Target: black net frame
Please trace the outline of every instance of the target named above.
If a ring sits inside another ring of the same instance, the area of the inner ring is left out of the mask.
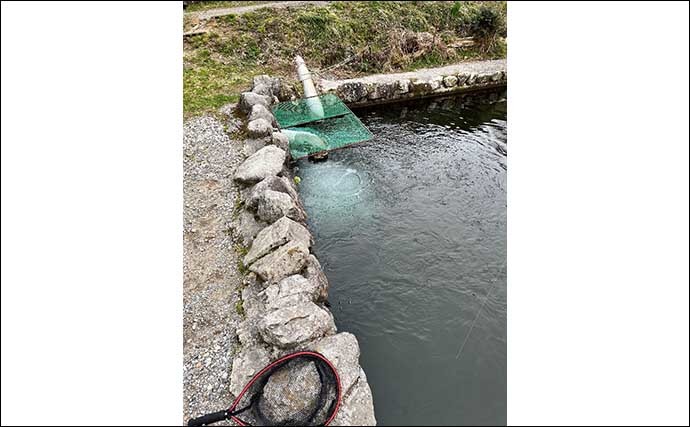
[[[320,426],[329,425],[335,417],[341,404],[341,382],[335,366],[325,357],[319,353],[310,351],[300,351],[283,356],[270,364],[254,375],[238,395],[229,409],[190,420],[189,425],[206,425],[229,418],[240,426]],[[278,382],[285,381],[284,375],[288,375],[287,386],[281,385],[269,390],[269,394],[277,392],[282,402],[278,405],[267,403],[270,398],[265,399],[265,391],[271,387],[269,383],[275,374]],[[301,370],[312,375],[311,380],[312,390],[300,389],[307,381],[296,372]],[[318,373],[318,382],[314,374]]]

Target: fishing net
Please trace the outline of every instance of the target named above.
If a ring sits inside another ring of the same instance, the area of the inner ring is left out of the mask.
[[[298,352],[284,357],[270,364],[254,376],[236,399],[228,410],[207,415],[190,421],[189,425],[200,426],[227,419],[231,419],[240,425],[265,426],[319,426],[328,425],[336,415],[340,402],[340,383],[337,372],[329,360],[317,353],[311,352]]]
[[[351,115],[351,111],[336,95],[330,94],[323,94],[318,97],[322,106],[324,114],[323,116],[316,115],[310,105],[313,100],[310,98],[305,98],[293,101],[288,101],[280,103],[273,107],[273,114],[281,127],[287,128],[315,121],[344,115],[350,113]]]
[[[297,159],[313,154],[331,150],[372,139],[373,135],[338,97],[332,94],[325,94],[318,97],[321,104],[317,109],[313,108],[317,98],[308,98],[280,103],[273,108],[273,113],[278,123],[288,136],[290,153],[293,159]],[[316,114],[321,108],[324,115]]]

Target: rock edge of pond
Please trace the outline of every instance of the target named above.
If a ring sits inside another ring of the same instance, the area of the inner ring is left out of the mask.
[[[286,354],[300,350],[319,351],[333,362],[342,380],[342,405],[332,425],[376,425],[372,394],[365,374],[359,363],[360,350],[356,337],[349,332],[338,332],[333,316],[327,306],[329,282],[312,250],[313,238],[306,225],[307,214],[296,188],[285,134],[281,133],[270,110],[271,104],[298,98],[298,94],[279,78],[263,75],[254,77],[252,91],[241,93],[239,104],[226,106],[222,109],[235,129],[247,128],[243,151],[246,158],[237,169],[234,179],[240,186],[238,207],[232,224],[233,236],[246,250],[242,263],[245,273],[241,295],[245,319],[236,329],[241,348],[234,358],[231,374],[231,392],[236,396],[248,380],[268,363]],[[405,73],[376,75],[337,81],[322,80],[318,83],[322,93],[334,93],[350,106],[364,106],[458,93],[507,85],[506,60],[492,60],[465,63]]]
[[[411,72],[371,75],[358,78],[339,80],[332,80],[322,79],[318,82],[320,93],[333,93],[340,97],[345,103],[353,107],[367,106],[444,95],[451,95],[478,90],[505,86],[507,82],[506,59],[467,62],[442,67],[416,70]]]
[[[286,354],[301,350],[317,351],[325,356],[335,365],[342,382],[342,405],[331,425],[376,425],[372,394],[365,374],[359,363],[360,349],[356,337],[350,333],[337,331],[334,318],[327,306],[329,282],[312,250],[313,238],[306,225],[307,215],[297,190],[287,148],[287,138],[277,129],[269,107],[285,97],[285,90],[280,79],[267,76],[256,76],[251,91],[242,93],[238,105],[224,107],[222,112],[228,116],[230,125],[236,130],[247,129],[243,152],[246,157],[238,167],[233,178],[240,188],[232,226],[233,237],[245,253],[241,261],[244,275],[241,293],[241,303],[244,318],[237,328],[240,347],[234,358],[230,378],[230,392],[236,396],[253,376],[270,362]],[[292,405],[287,396],[281,405]]]

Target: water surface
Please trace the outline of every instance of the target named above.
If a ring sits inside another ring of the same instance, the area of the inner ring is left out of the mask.
[[[306,160],[299,161],[300,188],[309,216],[309,225],[316,238],[314,251],[323,265],[330,282],[330,300],[339,330],[355,333],[361,346],[361,361],[371,385],[378,425],[494,425],[506,423],[506,163],[507,159],[506,106],[501,94],[492,93],[403,105],[394,105],[356,112],[376,137],[373,141],[331,153],[327,162],[313,163]]]

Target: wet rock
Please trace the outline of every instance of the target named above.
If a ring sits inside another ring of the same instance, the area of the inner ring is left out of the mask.
[[[234,358],[231,372],[230,391],[234,396],[239,395],[243,388],[250,379],[265,366],[270,363],[269,351],[261,346],[253,346],[241,350]]]
[[[346,332],[342,332],[335,335],[329,336],[319,340],[309,346],[310,350],[320,353],[333,363],[340,377],[343,395],[347,394],[360,377],[361,369],[359,363],[360,350],[357,339],[353,334]]]
[[[328,298],[329,282],[317,258],[312,254],[310,254],[305,265],[304,276],[318,291],[317,302],[325,302]]]
[[[285,193],[271,190],[267,190],[262,192],[260,196],[257,210],[257,214],[260,219],[270,224],[285,216],[299,222],[304,222],[306,219],[306,212],[296,203],[292,197]]]
[[[245,209],[242,209],[237,217],[233,221],[233,235],[237,241],[246,247],[249,247],[258,233],[268,225],[264,222],[256,219],[253,213]]]
[[[249,269],[260,277],[265,282],[269,284],[277,282],[286,277],[300,272],[306,263],[309,252],[309,247],[304,241],[291,241],[272,252],[264,256],[250,265]]]
[[[277,126],[277,123],[272,113],[265,106],[260,104],[257,104],[253,106],[251,111],[249,115],[249,122],[259,119],[264,119],[273,126]]]
[[[245,199],[247,206],[253,209],[258,208],[260,198],[262,193],[268,190],[278,191],[289,195],[294,200],[297,202],[300,198],[296,190],[290,180],[285,177],[269,176],[254,186]]]
[[[268,176],[275,175],[281,171],[285,160],[286,152],[272,145],[270,145],[261,149],[246,159],[237,169],[234,179],[244,183],[254,183],[260,181]]]
[[[341,98],[343,102],[348,103],[352,103],[366,98],[368,91],[366,85],[360,82],[348,82],[340,86],[337,90],[337,95]]]
[[[271,98],[268,96],[262,95],[252,92],[243,92],[240,96],[239,106],[241,110],[248,114],[250,113],[254,105],[260,104],[268,108],[271,103]]]
[[[344,396],[343,403],[335,418],[330,425],[335,426],[376,426],[376,421],[374,411],[372,393],[363,370],[360,370],[360,376],[357,382],[350,391],[348,395]]]
[[[288,136],[281,132],[273,132],[272,135],[272,144],[286,151],[287,152],[288,151],[289,143]]]
[[[316,339],[335,332],[336,328],[331,314],[327,311],[312,302],[306,302],[296,306],[280,308],[269,313],[259,322],[259,332],[267,343],[283,348],[295,346],[302,343]]]
[[[251,137],[260,137],[269,136],[272,134],[273,130],[271,123],[265,119],[260,118],[249,121],[247,125],[247,134]]]
[[[292,275],[282,280],[278,283],[270,285],[262,293],[266,310],[274,310],[284,307],[295,306],[308,301],[315,301],[319,296],[319,290],[315,283],[311,282],[301,275]]]
[[[277,371],[268,380],[263,391],[263,404],[262,409],[270,421],[275,421],[277,425],[290,425],[290,415],[308,411],[313,404],[319,397],[321,386],[320,376],[313,361],[292,361],[285,368]]]
[[[245,266],[248,266],[275,249],[291,241],[301,244],[308,249],[312,243],[312,237],[309,231],[302,225],[286,217],[283,217],[269,226],[260,231],[256,236],[249,251],[243,261]]]

